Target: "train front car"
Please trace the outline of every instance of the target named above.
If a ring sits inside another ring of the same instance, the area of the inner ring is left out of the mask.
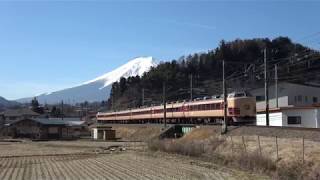
[[[236,92],[228,95],[228,117],[230,117],[232,121],[232,123],[239,124],[255,124],[256,120],[256,98],[254,97],[249,96],[247,93],[243,92]]]

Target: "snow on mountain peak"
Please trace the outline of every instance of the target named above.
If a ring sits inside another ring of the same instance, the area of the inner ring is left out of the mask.
[[[148,71],[153,67],[157,65],[156,60],[152,57],[138,57],[134,59],[114,70],[94,79],[86,82],[82,84],[84,85],[96,82],[104,82],[104,86],[101,89],[113,83],[114,82],[119,81],[121,77],[125,77],[126,78],[131,76],[135,76],[139,75],[139,76],[143,75],[143,73]]]

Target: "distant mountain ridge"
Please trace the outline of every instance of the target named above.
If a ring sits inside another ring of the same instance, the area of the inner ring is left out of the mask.
[[[2,108],[6,108],[18,105],[18,103],[14,101],[10,101],[0,96],[0,110]]]
[[[114,70],[96,78],[74,87],[50,93],[46,93],[36,96],[40,103],[55,104],[61,102],[62,100],[66,103],[72,104],[86,101],[91,102],[106,100],[109,98],[111,87],[114,82],[118,81],[121,77],[140,76],[144,73],[150,70],[150,68],[157,65],[156,60],[152,57],[139,57],[134,59]],[[30,102],[33,97],[19,99],[16,101],[23,103]]]

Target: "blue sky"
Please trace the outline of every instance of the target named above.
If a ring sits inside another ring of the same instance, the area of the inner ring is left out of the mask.
[[[243,38],[287,36],[294,40],[319,49],[320,41],[320,26],[319,22],[320,12],[320,2],[312,1],[275,1],[269,2],[261,0],[253,1],[162,1],[148,1],[61,1],[57,2],[49,1],[30,1],[12,2],[0,1],[0,96],[10,99],[20,98],[61,89],[79,84],[103,74],[125,63],[132,58],[139,56],[152,56],[159,60],[171,60],[187,54],[215,48],[222,39],[231,40],[238,38]]]

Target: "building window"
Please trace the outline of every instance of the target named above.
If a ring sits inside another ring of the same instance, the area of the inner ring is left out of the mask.
[[[313,97],[313,103],[318,103],[318,98],[317,97]]]
[[[288,116],[288,124],[301,124],[301,116]]]
[[[300,94],[298,97],[298,102],[302,102],[302,96]]]
[[[305,102],[308,102],[308,96],[305,96]]]

